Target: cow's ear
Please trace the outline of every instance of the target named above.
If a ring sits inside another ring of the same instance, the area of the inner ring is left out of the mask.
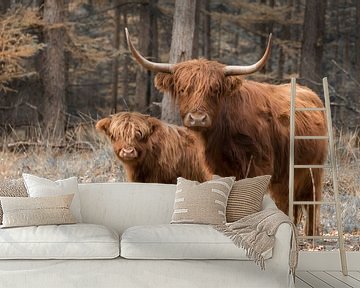
[[[147,116],[147,121],[149,125],[150,129],[150,133],[152,134],[156,128],[160,125],[160,120],[157,119],[153,117],[149,116]]]
[[[102,132],[106,134],[107,135],[109,135],[109,127],[111,122],[111,118],[109,117],[105,118],[104,118],[100,120],[96,123],[96,128],[97,130]]]
[[[155,87],[161,91],[162,92],[171,92],[173,91],[174,83],[173,75],[168,73],[158,73],[155,78]]]
[[[228,76],[227,78],[226,76],[227,82],[227,86],[228,84],[227,90],[235,90],[239,89],[242,85],[242,78],[241,78],[237,76]]]

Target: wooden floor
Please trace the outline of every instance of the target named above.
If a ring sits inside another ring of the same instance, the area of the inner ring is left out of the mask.
[[[348,276],[344,276],[341,271],[297,271],[296,274],[295,287],[298,288],[333,288],[331,287],[338,288],[360,288],[360,266],[358,271],[349,271]]]
[[[298,266],[296,273],[295,286],[297,288],[328,288],[332,287],[337,288],[360,288],[360,252],[347,252],[346,254],[348,271],[348,276],[344,276],[341,271],[341,268],[339,252],[308,252],[300,251]]]

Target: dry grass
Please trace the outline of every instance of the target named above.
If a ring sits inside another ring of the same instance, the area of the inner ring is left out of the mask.
[[[346,249],[352,251],[360,251],[360,233],[360,155],[360,137],[358,131],[345,133],[341,131],[335,135],[336,157],[337,165],[339,198],[340,202]],[[337,236],[336,221],[336,213],[334,205],[321,205],[320,217],[321,225],[321,234],[328,236]],[[337,241],[331,240],[319,240],[315,241],[304,241],[300,248],[307,250],[333,250],[338,248]],[[334,201],[334,194],[332,176],[331,170],[325,169],[323,200],[328,201]],[[304,222],[299,225],[301,230]]]
[[[3,148],[0,152],[0,179],[21,177],[21,173],[30,173],[55,180],[72,176],[77,176],[80,182],[119,182],[126,181],[122,167],[115,157],[107,140],[96,132],[94,128],[94,121],[87,119],[87,123],[80,124],[74,129],[67,132],[65,141],[48,141],[42,140],[42,134],[38,133],[36,142],[24,142],[32,145],[17,145],[17,151],[12,151],[7,148],[8,144],[22,140],[19,135],[14,132],[3,141]],[[340,132],[336,136],[336,153],[338,168],[338,180],[342,213],[347,250],[359,251],[360,238],[360,143],[359,134],[355,132],[349,133]],[[321,217],[322,233],[327,236],[336,234],[336,221],[334,205],[321,205]],[[309,250],[333,250],[338,246],[332,241],[318,241],[315,248],[309,242],[301,248]],[[324,199],[332,201],[333,191],[331,176],[328,170],[325,176]],[[55,146],[48,143],[67,143]]]
[[[115,158],[112,150],[107,140],[95,131],[93,123],[78,125],[74,130],[67,132],[66,140],[60,141],[53,140],[49,141],[42,140],[42,134],[38,133],[37,141],[25,141],[19,137],[20,133],[15,133],[15,131],[3,141],[3,148],[0,154],[0,179],[13,178],[21,177],[21,173],[30,173],[51,179],[58,179],[73,176],[77,176],[80,182],[108,182],[125,181],[124,173],[120,164]],[[12,147],[11,145],[15,143],[21,143]],[[51,143],[61,143],[55,145]],[[11,149],[6,148],[10,145]]]

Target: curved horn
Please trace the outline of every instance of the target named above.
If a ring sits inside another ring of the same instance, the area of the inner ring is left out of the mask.
[[[138,63],[146,69],[149,70],[156,72],[171,73],[173,72],[173,67],[174,65],[166,63],[160,63],[152,62],[143,57],[135,48],[131,42],[127,28],[125,28],[125,31],[127,43],[132,54]]]
[[[224,72],[226,76],[239,75],[244,75],[253,73],[259,70],[265,65],[268,58],[270,54],[271,48],[272,38],[272,34],[269,34],[268,42],[267,47],[264,54],[260,60],[256,63],[252,65],[246,66],[227,66],[224,68]]]

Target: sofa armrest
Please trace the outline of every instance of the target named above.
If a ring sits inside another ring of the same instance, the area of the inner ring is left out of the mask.
[[[272,258],[266,261],[266,270],[277,272],[280,270],[287,273],[288,287],[295,287],[294,282],[293,275],[290,274],[290,270],[289,261],[290,257],[291,241],[292,233],[290,224],[286,223],[282,223],[279,227],[275,235],[275,242],[273,250]],[[279,282],[281,282],[285,279],[279,279]],[[274,273],[275,276],[279,274]]]

